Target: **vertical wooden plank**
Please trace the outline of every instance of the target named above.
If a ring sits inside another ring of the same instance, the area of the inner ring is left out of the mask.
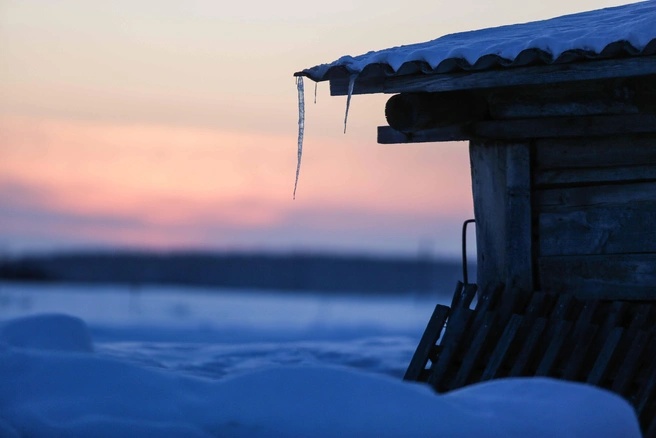
[[[510,143],[506,145],[506,267],[506,289],[526,294],[533,290],[532,264],[532,232],[531,209],[531,188],[530,143]]]
[[[519,328],[524,320],[525,319],[521,315],[513,314],[510,319],[492,354],[491,358],[486,367],[481,378],[481,381],[489,380],[497,376],[499,369],[505,358],[509,348],[515,337]]]
[[[504,143],[484,140],[472,140],[469,147],[471,167],[472,188],[476,223],[477,258],[477,282],[482,297],[496,288],[505,286],[506,267],[505,248],[506,227],[505,223],[506,185],[506,152]]]
[[[486,341],[496,316],[494,312],[486,312],[482,326],[478,328],[476,335],[472,343],[468,348],[467,352],[464,357],[463,361],[454,380],[449,389],[455,389],[463,386],[468,383],[471,373],[476,364],[482,349]]]
[[[437,305],[434,310],[406,372],[403,380],[415,381],[419,379],[421,373],[425,368],[428,362],[432,347],[436,344],[442,331],[445,322],[450,310],[447,306]]]
[[[587,382],[598,387],[606,375],[608,366],[612,359],[621,338],[625,328],[615,327],[610,333],[588,377]]]

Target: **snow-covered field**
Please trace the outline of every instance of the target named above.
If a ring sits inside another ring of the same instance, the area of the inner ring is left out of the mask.
[[[614,395],[587,386],[542,379],[516,379],[486,383],[439,396],[423,385],[404,383],[400,381],[437,299],[410,297],[354,297],[248,291],[212,291],[164,287],[130,288],[115,286],[0,284],[0,413],[0,437],[105,437],[342,436],[500,436],[639,437],[636,420],[629,405]]]

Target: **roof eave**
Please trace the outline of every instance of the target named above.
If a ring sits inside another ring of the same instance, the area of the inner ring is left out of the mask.
[[[439,92],[532,85],[554,84],[558,83],[650,75],[656,75],[656,55],[644,55],[616,59],[594,60],[572,63],[537,65],[522,67],[502,67],[497,69],[451,73],[420,73],[400,75],[372,74],[363,73],[356,78],[353,89],[353,94],[364,94],[383,93],[390,94],[406,92]],[[348,95],[350,75],[347,71],[339,75],[334,71],[320,79],[330,81],[330,93],[334,96]],[[304,72],[297,72],[295,76],[310,76]]]

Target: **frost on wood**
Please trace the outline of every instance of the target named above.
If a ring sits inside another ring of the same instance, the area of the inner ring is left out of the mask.
[[[351,99],[354,86],[354,83],[357,76],[357,74],[354,74],[350,76],[347,100],[346,107],[344,123],[344,133],[346,133],[348,114],[349,112]]]
[[[297,89],[298,91],[298,106],[299,110],[298,133],[298,141],[297,164],[293,197],[295,199],[300,170],[302,155],[302,151],[304,132],[305,111],[304,106],[304,88],[303,77],[300,76],[296,78]]]

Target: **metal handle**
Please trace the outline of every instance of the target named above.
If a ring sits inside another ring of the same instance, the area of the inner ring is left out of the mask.
[[[462,231],[462,256],[463,278],[463,282],[465,285],[468,284],[468,273],[467,258],[466,251],[467,253],[466,244],[466,237],[467,225],[470,223],[475,223],[475,219],[471,219],[464,221]]]

